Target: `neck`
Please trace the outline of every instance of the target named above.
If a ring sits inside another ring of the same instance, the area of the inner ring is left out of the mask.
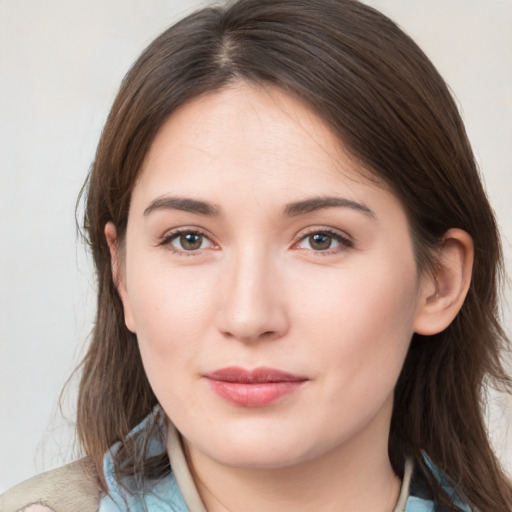
[[[304,512],[316,511],[331,512],[353,512],[370,509],[375,512],[390,512],[394,509],[400,489],[400,480],[393,472],[387,453],[387,430],[382,436],[382,425],[371,426],[348,442],[311,459],[307,459],[288,467],[270,468],[241,468],[222,464],[196,449],[185,440],[185,451],[196,486],[208,512],[254,512],[264,510],[268,512],[281,512],[289,510]]]

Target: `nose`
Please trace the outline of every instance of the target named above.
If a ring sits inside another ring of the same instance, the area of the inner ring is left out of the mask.
[[[243,254],[235,255],[232,262],[226,265],[223,271],[219,302],[217,323],[219,331],[226,337],[233,338],[245,343],[250,343],[265,340],[277,339],[285,334],[289,327],[285,294],[278,263],[268,252],[246,250]]]

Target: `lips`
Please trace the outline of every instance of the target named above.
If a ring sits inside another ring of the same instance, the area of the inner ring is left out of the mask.
[[[304,377],[274,369],[261,367],[251,370],[235,367],[229,367],[212,372],[205,375],[212,390],[222,398],[236,405],[244,407],[262,407],[270,405],[299,389],[308,379]]]

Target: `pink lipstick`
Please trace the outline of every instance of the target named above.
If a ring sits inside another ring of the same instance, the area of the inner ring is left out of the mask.
[[[251,370],[235,367],[229,367],[209,373],[205,375],[212,390],[226,400],[237,405],[247,407],[263,407],[271,404],[295,391],[309,379],[278,370],[264,367]]]

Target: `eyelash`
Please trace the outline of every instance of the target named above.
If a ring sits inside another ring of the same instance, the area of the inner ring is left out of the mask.
[[[334,240],[341,245],[333,249],[319,250],[308,250],[320,256],[328,256],[354,247],[354,243],[349,237],[331,229],[320,229],[316,228],[301,234],[299,238],[294,242],[292,247],[295,247],[303,241],[314,235],[323,235]],[[188,257],[200,255],[203,250],[193,250],[189,251],[176,249],[172,244],[174,240],[183,235],[196,235],[207,239],[213,244],[208,236],[202,231],[195,229],[177,229],[167,234],[159,241],[158,246],[164,246],[175,255]]]
[[[158,244],[158,246],[164,246],[174,254],[181,256],[189,257],[194,256],[201,254],[202,250],[189,251],[176,249],[172,244],[174,240],[183,235],[195,235],[206,238],[208,240],[210,240],[208,236],[203,232],[199,230],[193,229],[189,229],[186,228],[182,229],[177,229],[165,235]]]
[[[334,240],[340,244],[339,246],[333,249],[317,250],[310,249],[315,255],[326,256],[336,254],[344,250],[354,248],[354,241],[346,235],[343,235],[337,231],[328,228],[324,229],[314,228],[300,235],[299,239],[293,244],[294,247],[309,237],[316,235],[323,235]]]

